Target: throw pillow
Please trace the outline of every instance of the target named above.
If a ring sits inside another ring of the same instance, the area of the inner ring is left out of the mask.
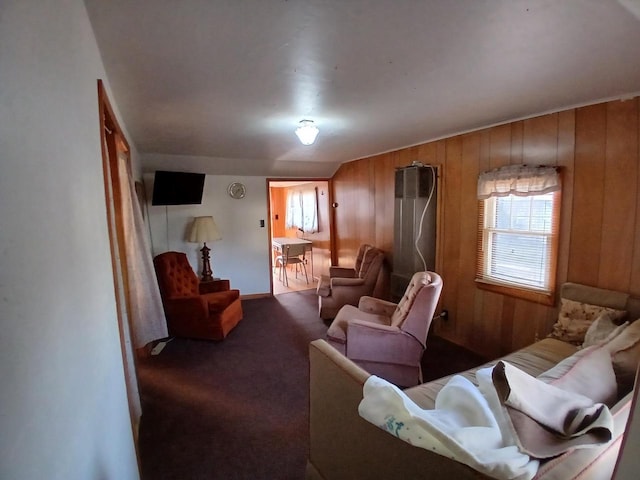
[[[563,298],[561,300],[561,306],[557,322],[554,324],[552,333],[548,336],[577,345],[581,345],[584,341],[585,335],[589,327],[599,315],[606,312],[611,314],[613,319],[620,319],[625,316],[627,312],[606,307],[578,302]]]
[[[640,319],[633,322],[617,336],[603,345],[610,353],[614,370],[618,385],[619,396],[623,396],[632,390],[634,384],[636,372],[640,361]]]
[[[618,397],[618,388],[609,350],[599,345],[585,348],[566,358],[550,369],[538,376],[537,379],[566,391],[583,395],[598,403],[603,403],[609,406],[614,405]]]
[[[609,312],[605,312],[600,314],[589,327],[585,335],[584,343],[582,345],[583,348],[594,345],[606,342],[611,340],[621,333],[623,329],[627,327],[629,323],[627,321],[621,325],[617,325],[614,321],[614,315]]]

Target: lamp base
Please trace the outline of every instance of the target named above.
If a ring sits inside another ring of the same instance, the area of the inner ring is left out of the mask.
[[[206,245],[205,241],[202,250],[201,248],[203,266],[201,280],[204,282],[213,280],[213,273],[210,264],[210,249]]]

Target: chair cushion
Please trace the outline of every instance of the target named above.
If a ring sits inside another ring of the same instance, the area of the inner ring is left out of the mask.
[[[618,390],[615,376],[612,365],[611,358],[607,349],[602,346],[594,345],[580,350],[537,377],[541,381],[551,384],[561,389],[586,396],[596,402],[604,403],[611,407],[616,402]]]
[[[640,359],[640,320],[635,320],[617,336],[602,346],[609,351],[612,358],[613,367],[618,385],[618,393],[621,397],[633,389],[636,373]]]
[[[403,323],[417,296],[421,289],[430,282],[430,275],[426,272],[422,272],[425,276],[421,276],[414,274],[410,283],[407,287],[403,296],[399,302],[397,307],[391,318],[391,326],[399,326]]]
[[[561,298],[561,308],[559,313],[557,322],[553,325],[553,331],[549,336],[578,345],[582,344],[586,333],[589,327],[601,313],[607,312],[611,314],[613,319],[620,319],[626,315],[626,311],[579,302],[565,298]]]
[[[372,248],[372,246],[368,244],[362,244],[359,248],[357,253],[356,258],[354,265],[354,269],[356,274],[359,274],[361,268],[362,262],[365,252],[371,248]]]
[[[612,318],[611,313],[605,312],[598,316],[594,322],[590,325],[585,335],[585,338],[582,347],[584,348],[606,342],[611,340],[621,333],[628,325],[628,321],[621,325],[617,325]]]
[[[198,287],[199,281],[192,269],[185,254],[181,252],[166,252],[155,257],[154,261],[154,265],[159,283],[161,293],[165,298],[182,297],[188,297],[198,294]]]
[[[239,290],[235,289],[226,291],[211,293],[203,295],[202,296],[207,302],[209,313],[212,314],[218,313],[224,310],[232,303],[239,298]]]
[[[369,247],[365,252],[362,261],[359,272],[358,274],[359,278],[364,278],[366,275],[373,261],[381,251],[374,247]]]

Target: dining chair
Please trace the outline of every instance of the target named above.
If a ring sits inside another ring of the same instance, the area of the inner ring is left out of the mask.
[[[279,274],[279,278],[285,286],[288,286],[287,265],[295,265],[295,274],[297,280],[298,273],[298,269],[305,274],[306,283],[309,283],[306,267],[306,256],[307,246],[303,244],[289,244],[284,245],[282,255],[279,255],[276,259],[276,266],[280,268]]]

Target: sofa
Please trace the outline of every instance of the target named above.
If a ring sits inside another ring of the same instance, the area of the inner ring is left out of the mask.
[[[554,457],[541,460],[534,479],[608,479],[612,476],[632,402],[632,391],[640,348],[640,322],[627,324],[640,317],[640,300],[623,293],[568,282],[562,286],[558,320],[549,336],[529,346],[476,368],[459,373],[475,384],[475,373],[482,367],[490,367],[503,360],[541,381],[556,382],[571,377],[582,357],[587,357],[586,352],[604,350],[612,371],[615,393],[608,405],[612,418],[611,440],[599,446],[571,449]],[[362,418],[358,412],[363,396],[363,387],[371,375],[347,358],[321,338],[310,343],[310,447],[306,473],[306,479],[373,479],[396,478],[427,479],[472,479],[493,477],[464,464],[426,449],[415,447]],[[434,409],[437,394],[453,376],[447,376],[402,391],[422,409]],[[569,311],[577,305],[586,305],[587,315],[572,322]],[[616,326],[600,333],[597,327],[607,321]],[[584,379],[582,391],[589,395],[591,382],[596,380]],[[595,312],[589,319],[589,306],[602,308],[599,316]],[[592,346],[585,346],[590,337]]]

